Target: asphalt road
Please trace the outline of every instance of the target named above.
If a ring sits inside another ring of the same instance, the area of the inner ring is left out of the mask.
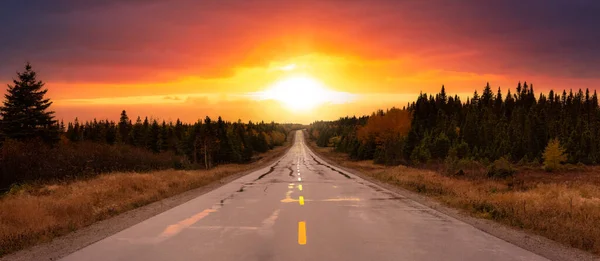
[[[302,132],[297,131],[294,146],[278,162],[236,180],[219,188],[84,248],[62,259],[75,261],[96,260],[312,260],[547,260],[542,257],[483,232],[469,225],[386,190],[347,172],[328,165],[307,148]]]

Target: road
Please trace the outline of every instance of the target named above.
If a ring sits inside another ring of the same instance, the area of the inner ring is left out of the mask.
[[[483,232],[465,223],[447,216],[399,195],[386,190],[345,171],[328,165],[307,148],[302,132],[298,131],[293,147],[277,162],[167,211],[84,248],[62,259],[66,261],[101,260],[319,260],[525,260],[547,260],[542,257]]]

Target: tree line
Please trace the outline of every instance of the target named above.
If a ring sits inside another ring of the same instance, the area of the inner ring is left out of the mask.
[[[480,95],[476,90],[473,95],[464,102],[457,96],[448,96],[443,85],[440,92],[434,95],[420,94],[416,101],[408,104],[401,109],[393,108],[386,111],[381,110],[369,116],[340,118],[336,121],[318,121],[311,125],[310,136],[317,141],[318,146],[333,146],[338,151],[348,153],[351,158],[359,160],[372,159],[377,163],[390,165],[403,164],[417,164],[445,160],[449,158],[460,159],[467,158],[487,162],[503,159],[516,163],[540,163],[544,157],[544,151],[550,141],[557,141],[558,158],[565,156],[564,161],[571,163],[596,164],[600,163],[600,110],[596,91],[582,90],[557,93],[551,90],[546,94],[542,93],[536,96],[533,86],[526,83],[518,83],[514,94],[509,89],[504,95],[500,87],[495,93],[487,83]]]
[[[107,120],[80,122],[77,118],[72,122],[57,121],[51,108],[52,101],[45,97],[47,90],[44,83],[37,79],[37,75],[28,62],[23,72],[18,72],[13,84],[9,84],[0,111],[0,190],[15,183],[38,180],[73,178],[112,171],[145,171],[169,168],[211,168],[219,164],[230,163],[245,163],[251,161],[257,153],[263,153],[286,142],[290,130],[299,128],[299,125],[270,123],[234,122],[225,121],[220,117],[215,121],[208,116],[194,123],[170,122],[138,117],[134,123],[123,109],[118,122]]]
[[[159,123],[157,119],[149,120],[147,116],[143,121],[139,115],[134,124],[123,109],[118,122],[103,120],[99,121],[95,120],[82,123],[77,119],[73,122],[68,124],[64,133],[69,142],[89,141],[99,143],[114,144],[119,143],[141,148],[157,153],[170,151],[178,155],[183,155],[191,164],[199,164],[208,169],[217,164],[228,163],[244,163],[250,161],[254,153],[263,153],[277,146],[283,145],[286,140],[290,126],[273,123],[233,122],[224,121],[220,116],[215,122],[209,117],[192,124],[184,123],[178,119],[175,123],[163,121]]]

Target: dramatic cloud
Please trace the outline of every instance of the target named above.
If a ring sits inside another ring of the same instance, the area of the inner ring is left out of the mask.
[[[0,10],[0,81],[8,82],[25,61],[31,61],[46,81],[53,86],[51,93],[56,98],[105,98],[120,96],[162,95],[166,100],[192,93],[254,91],[271,81],[276,72],[267,71],[272,62],[314,55],[324,57],[316,68],[310,75],[323,78],[334,88],[354,92],[379,92],[416,93],[421,90],[432,91],[442,85],[461,86],[455,92],[465,92],[490,80],[494,85],[513,86],[520,80],[528,80],[546,88],[572,88],[572,84],[583,83],[594,89],[600,77],[600,31],[596,28],[600,21],[600,2],[592,0],[513,0],[494,1],[462,0],[455,1],[377,0],[248,1],[244,0],[212,1],[176,0],[170,1],[146,0],[124,1],[108,0],[6,0]]]

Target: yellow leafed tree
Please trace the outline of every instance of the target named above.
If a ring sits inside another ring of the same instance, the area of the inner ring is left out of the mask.
[[[565,150],[562,148],[558,139],[554,138],[548,142],[548,144],[544,151],[543,155],[544,161],[544,169],[548,171],[553,171],[559,169],[561,165],[561,162],[568,160],[565,154]]]

